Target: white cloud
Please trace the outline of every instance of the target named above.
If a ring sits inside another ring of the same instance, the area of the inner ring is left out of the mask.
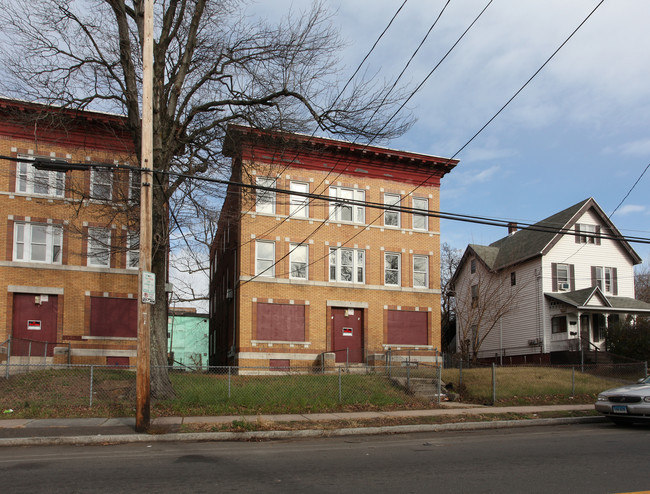
[[[640,205],[625,205],[618,209],[615,214],[618,215],[625,215],[637,213],[642,213],[647,211],[647,207]]]

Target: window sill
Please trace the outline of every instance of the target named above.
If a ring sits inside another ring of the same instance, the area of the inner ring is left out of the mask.
[[[136,341],[139,339],[136,337],[126,337],[104,336],[84,336],[86,335],[82,336],[82,340],[101,340],[124,341]]]
[[[279,345],[288,345],[291,347],[297,346],[301,346],[307,349],[311,344],[311,342],[299,341],[292,341],[270,340],[251,340],[251,345],[254,347],[258,345],[267,345],[271,348],[274,344]]]

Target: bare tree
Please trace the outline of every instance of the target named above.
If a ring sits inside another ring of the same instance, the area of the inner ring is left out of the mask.
[[[404,97],[390,85],[362,79],[350,83],[342,93],[338,90],[336,54],[342,44],[323,5],[317,2],[310,9],[273,25],[247,17],[241,0],[169,0],[156,2],[155,12],[153,125],[154,129],[153,249],[152,268],[156,276],[156,301],[152,316],[151,387],[154,397],[174,393],[165,370],[167,313],[165,287],[171,228],[184,228],[180,218],[169,217],[185,208],[197,177],[229,176],[221,151],[227,125],[232,122],[245,123],[258,128],[308,132],[314,130],[345,138],[384,139],[401,134],[410,124],[409,118],[390,122],[388,117]],[[141,54],[144,32],[144,0],[14,0],[0,10],[0,37],[12,42],[5,44],[1,56],[4,72],[1,79],[5,92],[20,98],[72,108],[110,111],[125,115],[138,160],[140,151]],[[212,199],[201,206],[217,207],[224,190],[211,188],[203,192]]]
[[[498,324],[502,318],[517,308],[517,299],[519,294],[528,282],[518,279],[516,285],[512,283],[511,270],[491,271],[478,261],[475,272],[463,278],[462,284],[457,283],[455,288],[456,304],[456,314],[459,349],[463,359],[476,361],[482,345]]]
[[[441,275],[441,325],[442,345],[443,351],[446,351],[450,342],[454,338],[456,329],[456,320],[455,310],[456,300],[452,293],[451,280],[460,262],[463,253],[462,249],[454,248],[446,242],[441,245],[440,261]]]
[[[646,262],[636,268],[635,273],[635,298],[646,302],[650,303],[650,264]]]

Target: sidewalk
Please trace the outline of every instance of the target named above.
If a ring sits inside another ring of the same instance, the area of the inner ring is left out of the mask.
[[[269,439],[300,437],[319,437],[339,435],[358,435],[403,432],[421,432],[447,430],[464,430],[604,421],[604,417],[590,417],[512,420],[485,422],[466,421],[469,416],[478,415],[515,413],[524,414],[534,414],[556,411],[591,411],[594,405],[564,405],[501,407],[487,407],[457,403],[447,403],[439,409],[373,412],[325,413],[303,414],[195,417],[163,417],[152,419],[150,434],[139,434],[134,431],[135,418],[12,419],[0,420],[0,446],[14,446],[56,444],[97,444],[139,442],[214,440]],[[344,428],[333,430],[314,428],[315,423],[343,421],[361,421],[391,417],[404,418],[446,416],[456,416],[464,421],[444,424],[429,424]],[[228,424],[234,421],[273,423],[303,422],[306,426],[298,430],[276,431],[181,433],[181,426],[189,424],[206,424],[211,425]]]

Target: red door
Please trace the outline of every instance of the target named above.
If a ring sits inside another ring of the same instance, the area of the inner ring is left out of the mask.
[[[363,309],[356,309],[332,308],[332,348],[335,352],[336,362],[360,363],[364,361],[363,350]]]
[[[13,298],[13,324],[11,354],[19,356],[37,356],[53,356],[54,344],[57,340],[57,320],[58,300],[56,295],[15,294]]]

